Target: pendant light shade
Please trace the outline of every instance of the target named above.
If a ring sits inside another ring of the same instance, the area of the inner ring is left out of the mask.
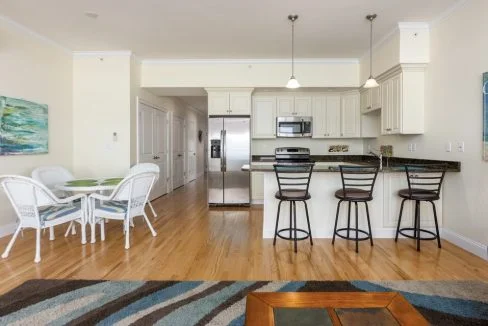
[[[298,19],[298,15],[289,15],[288,18],[291,21],[292,25],[292,73],[290,78],[286,86],[288,88],[295,89],[300,87],[300,85],[296,79],[294,75],[294,24],[297,19]]]
[[[370,21],[370,75],[368,79],[364,85],[364,88],[374,88],[379,86],[379,85],[373,76],[372,72],[373,52],[373,22],[376,18],[377,16],[376,14],[366,15],[366,19]]]

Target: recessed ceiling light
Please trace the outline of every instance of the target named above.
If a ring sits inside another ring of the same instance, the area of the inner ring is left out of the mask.
[[[83,14],[87,17],[94,19],[98,18],[99,14],[98,14],[94,12],[86,12]]]

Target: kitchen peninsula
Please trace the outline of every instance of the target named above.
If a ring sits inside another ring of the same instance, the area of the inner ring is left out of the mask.
[[[311,159],[316,162],[312,176],[309,191],[312,198],[308,201],[312,236],[316,238],[328,238],[332,237],[338,199],[333,194],[342,187],[339,169],[339,165],[357,165],[378,164],[377,159],[369,155],[325,155],[323,156],[312,156]],[[449,187],[449,173],[454,172],[460,172],[461,167],[459,162],[412,159],[392,157],[387,159],[383,157],[383,168],[378,175],[373,193],[374,199],[369,204],[373,236],[377,238],[394,238],[401,201],[397,194],[398,190],[408,187],[404,168],[405,164],[447,164],[447,172],[444,187]],[[278,190],[276,178],[273,168],[274,156],[253,156],[253,160],[249,168],[251,172],[262,172],[264,176],[263,203],[263,238],[273,238],[278,204],[275,194]],[[434,227],[433,215],[431,207],[421,204],[422,227],[429,229]],[[405,202],[403,225],[413,224],[414,207],[413,202]],[[297,227],[306,229],[306,222],[302,204],[297,203]],[[288,227],[288,206],[284,204],[281,211],[279,228]],[[361,228],[366,228],[365,206],[359,205],[359,223]],[[338,227],[343,227],[347,220],[347,209],[341,209]],[[442,191],[441,198],[437,203],[439,224],[442,225]]]

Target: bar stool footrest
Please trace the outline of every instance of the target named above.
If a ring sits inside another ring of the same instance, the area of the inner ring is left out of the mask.
[[[413,228],[400,228],[398,232],[405,237],[412,239],[416,239],[418,238],[413,235],[412,235],[404,233],[406,231],[411,231],[415,233],[415,231],[419,232],[418,231],[426,233],[432,235],[432,237],[420,237],[420,240],[435,240],[437,239],[437,235],[433,232],[422,228],[417,230],[418,229],[411,227]]]
[[[292,231],[292,235],[294,235],[295,229],[293,228],[286,228],[278,230],[276,235],[280,238],[286,240],[293,241],[296,239],[293,237],[282,236],[280,233],[283,232],[290,232],[290,230]],[[309,232],[302,229],[297,228],[296,230],[297,232],[297,239],[295,240],[299,241],[304,240],[309,238],[310,236]],[[298,238],[298,233],[300,232],[306,235]]]
[[[336,230],[335,234],[339,237],[343,239],[356,241],[356,237],[354,236],[350,236],[348,237],[340,234],[339,232],[350,231],[348,232],[353,232],[353,233],[355,236],[356,228],[341,228]],[[371,237],[371,235],[367,232],[363,230],[359,229],[357,231],[361,234],[363,234],[367,236],[365,237],[359,237],[359,235],[357,241],[362,241],[369,240]]]

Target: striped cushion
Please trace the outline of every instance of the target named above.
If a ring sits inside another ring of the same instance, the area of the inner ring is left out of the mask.
[[[39,214],[41,221],[48,221],[68,215],[76,212],[81,210],[81,201],[76,201],[69,204],[44,207],[39,209]]]
[[[127,212],[127,208],[128,202],[126,201],[106,201],[100,202],[102,201],[97,200],[95,206],[96,204],[96,209],[99,209],[114,213],[125,213]]]

